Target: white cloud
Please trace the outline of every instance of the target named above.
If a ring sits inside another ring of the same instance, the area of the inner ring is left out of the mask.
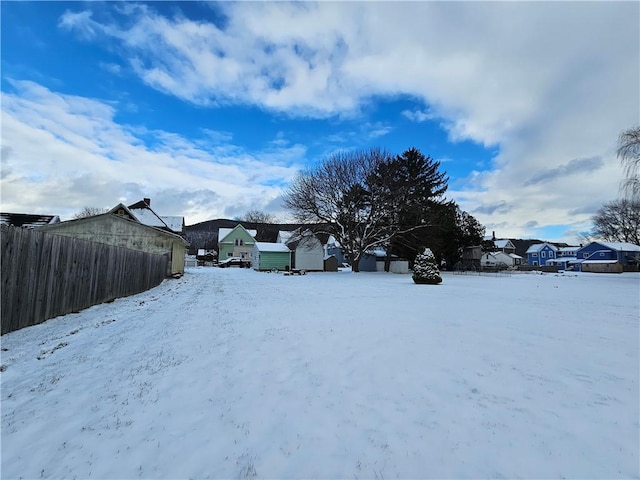
[[[429,120],[433,120],[438,117],[428,110],[420,111],[422,110],[405,110],[400,113],[407,118],[412,121],[420,123]]]
[[[205,21],[192,21],[183,16],[161,17],[150,7],[132,4],[118,5],[127,19],[121,23],[84,12],[64,14],[59,24],[87,39],[118,41],[128,63],[144,82],[152,87],[198,105],[249,104],[295,116],[327,117],[356,115],[375,96],[409,95],[423,104],[403,114],[417,122],[430,116],[441,120],[452,141],[470,140],[500,150],[489,170],[479,172],[463,187],[452,193],[464,209],[477,211],[481,222],[502,227],[501,235],[527,235],[532,225],[567,224],[580,228],[588,222],[588,214],[569,214],[589,205],[615,198],[621,171],[613,153],[618,133],[638,122],[640,99],[638,2],[378,2],[264,3],[224,2],[215,4],[226,16],[223,29]],[[66,143],[79,149],[91,139],[80,125],[63,133]],[[571,171],[572,160],[600,158],[590,171]],[[145,152],[156,156],[166,173],[175,166],[160,152]],[[228,174],[236,180],[243,176],[237,162]],[[124,146],[131,131],[115,129]],[[99,143],[88,148],[92,155],[102,156]],[[195,151],[195,165],[208,164]],[[39,125],[56,135],[57,125]],[[548,175],[565,165],[564,176]],[[487,213],[494,204],[510,206]],[[549,181],[526,183],[546,175]],[[383,135],[386,127],[370,131]],[[342,131],[335,139],[350,137]]]
[[[4,93],[2,107],[2,210],[58,214],[67,218],[85,206],[110,207],[121,201],[132,203],[144,197],[151,197],[159,212],[168,215],[186,215],[188,224],[222,216],[229,204],[245,211],[271,202],[279,197],[283,186],[293,177],[303,162],[306,151],[300,144],[280,148],[272,146],[253,154],[244,151],[239,147],[223,143],[231,137],[225,133],[206,131],[204,137],[196,143],[171,132],[149,131],[144,128],[114,123],[115,108],[98,100],[59,94],[31,82],[13,82],[17,93]],[[142,134],[153,137],[155,146],[149,147],[142,140]]]

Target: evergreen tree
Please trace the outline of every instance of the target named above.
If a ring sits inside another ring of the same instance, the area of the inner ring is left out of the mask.
[[[429,248],[425,248],[424,252],[420,254],[416,257],[413,272],[413,281],[417,284],[440,284],[442,281],[436,261],[435,257]]]

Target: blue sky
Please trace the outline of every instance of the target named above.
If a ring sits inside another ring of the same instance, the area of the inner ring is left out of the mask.
[[[578,234],[590,229],[590,218],[604,202],[616,199],[622,171],[614,153],[619,132],[640,122],[640,4],[636,2],[215,2],[26,2],[2,2],[2,160],[1,193],[2,211],[57,214],[66,219],[86,206],[107,207],[151,197],[154,209],[164,215],[185,215],[187,225],[214,218],[232,218],[256,209],[273,213],[282,221],[288,220],[280,196],[297,172],[337,150],[382,147],[397,154],[412,146],[440,161],[450,178],[448,196],[499,236],[578,242]]]

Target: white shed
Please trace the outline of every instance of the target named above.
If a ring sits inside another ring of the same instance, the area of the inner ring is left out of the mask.
[[[308,229],[303,232],[296,232],[286,241],[286,245],[293,251],[292,268],[309,271],[324,271],[324,249],[322,244],[315,234]]]

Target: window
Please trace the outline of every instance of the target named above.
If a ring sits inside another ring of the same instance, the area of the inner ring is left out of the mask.
[[[227,255],[228,258],[233,257],[233,253],[232,252],[228,252]]]
[[[551,251],[549,253],[549,258],[554,258],[554,253],[555,252]]]
[[[546,252],[544,251],[541,252],[541,257],[544,258],[545,258],[546,254]]]
[[[533,254],[532,252],[532,257],[537,257],[538,255],[537,251],[536,253],[535,251]]]
[[[588,252],[584,252],[583,254],[583,258],[587,258],[589,255],[589,253]]]
[[[538,262],[537,261],[533,261],[533,266],[537,266],[538,264]]]
[[[605,252],[600,252],[600,257],[604,257],[605,256]]]
[[[243,240],[241,238],[240,240],[240,246],[243,246],[244,244]]]
[[[239,243],[238,239],[235,239],[234,244],[236,246],[240,245],[239,244]]]

